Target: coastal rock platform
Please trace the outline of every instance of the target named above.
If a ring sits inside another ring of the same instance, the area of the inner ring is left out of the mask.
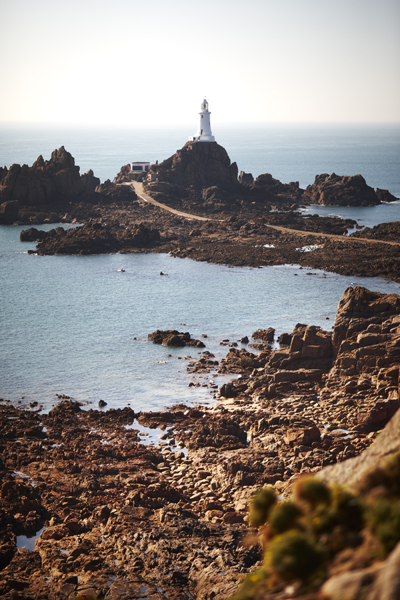
[[[382,455],[377,451],[384,427],[390,428],[390,453],[400,450],[398,428],[400,345],[400,296],[375,293],[364,288],[348,288],[339,304],[333,334],[311,325],[299,324],[289,336],[291,343],[277,350],[256,353],[229,348],[225,360],[214,366],[215,373],[235,373],[235,379],[221,387],[212,406],[177,405],[166,411],[135,413],[129,406],[122,409],[96,410],[66,397],[47,414],[42,414],[36,405],[24,411],[3,400],[0,405],[0,512],[1,524],[0,557],[1,578],[0,597],[73,599],[77,597],[151,599],[191,597],[200,600],[229,598],[236,592],[244,575],[262,564],[256,529],[250,526],[247,515],[250,498],[261,486],[270,485],[287,499],[298,476],[322,472],[327,479],[340,477],[338,469],[366,451],[371,470]],[[354,548],[341,569],[337,561],[327,577],[360,567]],[[191,373],[192,381],[209,381],[209,373]],[[22,548],[23,537],[34,535],[31,550]],[[142,443],[153,431],[158,437],[154,445]],[[279,589],[264,597],[286,598]],[[317,592],[304,598],[318,598]]]

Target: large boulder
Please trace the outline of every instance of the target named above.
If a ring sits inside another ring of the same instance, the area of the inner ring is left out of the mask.
[[[285,371],[304,370],[318,370],[327,371],[331,368],[333,359],[333,350],[331,337],[331,333],[327,332],[316,326],[300,326],[295,328],[291,336],[291,340],[289,348],[280,349],[274,352],[269,362],[270,366],[276,369],[281,369]]]
[[[238,170],[236,163],[231,163],[230,159],[225,149],[215,142],[188,142],[172,156],[159,164],[151,166],[151,171],[157,173],[159,181],[164,181],[180,185],[186,187],[193,186],[197,188],[205,188],[217,185],[226,184],[237,184]]]
[[[176,330],[157,330],[149,334],[148,335],[148,340],[153,342],[154,344],[158,344],[169,347],[180,347],[191,346],[200,348],[205,347],[204,343],[199,340],[192,339],[189,332],[180,332]]]
[[[373,188],[367,185],[364,178],[360,175],[346,176],[340,176],[333,173],[317,175],[313,184],[308,186],[305,191],[302,198],[304,202],[314,204],[344,206],[371,206],[380,204],[380,201]]]
[[[76,254],[87,255],[93,254],[112,253],[116,252],[120,250],[120,243],[110,229],[97,223],[92,225],[85,225],[81,227],[65,230],[61,226],[48,232],[44,238],[37,246],[37,253],[41,255],[64,254],[72,255]]]
[[[125,201],[132,202],[137,199],[137,195],[132,187],[128,185],[120,185],[107,179],[105,182],[99,185],[95,189],[96,193],[100,194],[105,199],[108,201],[117,202]]]

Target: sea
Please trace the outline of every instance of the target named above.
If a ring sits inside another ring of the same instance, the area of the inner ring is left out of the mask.
[[[220,360],[229,351],[227,344],[239,341],[259,328],[275,327],[276,335],[291,331],[297,323],[313,324],[329,331],[333,326],[338,303],[346,287],[359,285],[385,293],[400,293],[399,284],[380,278],[346,277],[293,264],[260,268],[234,268],[175,258],[165,254],[119,254],[92,256],[37,256],[28,253],[36,244],[19,242],[21,226],[0,226],[0,398],[24,407],[36,402],[46,413],[65,395],[81,402],[85,408],[97,408],[100,400],[107,402],[105,409],[130,406],[136,411],[159,410],[178,403],[206,405],[215,402],[215,389],[228,379],[215,373],[194,376],[187,371],[188,363],[199,358],[201,350],[193,348],[173,349],[155,345],[146,338],[155,329],[175,329],[189,332]],[[257,175],[268,172],[283,182],[298,181],[303,188],[312,183],[317,174],[334,172],[340,175],[362,174],[371,187],[386,189],[400,198],[400,124],[380,124],[272,124],[255,126],[214,127],[212,132],[241,170]],[[73,156],[82,173],[90,169],[103,181],[114,178],[122,166],[132,161],[162,161],[184,145],[192,131],[187,129],[153,129],[68,127],[26,124],[0,124],[0,167],[15,163],[31,165],[40,154],[47,160],[53,150],[63,145]],[[361,226],[372,226],[382,222],[400,221],[400,201],[375,207],[352,208],[311,206],[304,210],[306,214],[337,215],[356,219]]]

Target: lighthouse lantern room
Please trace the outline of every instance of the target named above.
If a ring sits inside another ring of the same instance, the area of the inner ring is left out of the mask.
[[[210,112],[208,109],[208,102],[205,98],[201,105],[200,120],[199,127],[197,132],[195,136],[189,137],[189,141],[198,142],[215,142],[215,137],[212,135],[210,123]]]

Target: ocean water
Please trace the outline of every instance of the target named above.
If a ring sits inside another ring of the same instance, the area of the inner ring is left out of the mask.
[[[231,268],[153,254],[39,257],[26,253],[36,245],[18,242],[22,227],[0,225],[0,396],[23,405],[37,400],[48,411],[57,401],[56,394],[65,394],[96,407],[99,400],[105,400],[109,407],[131,406],[136,410],[155,410],[177,403],[204,403],[212,401],[210,389],[187,387],[192,378],[186,370],[189,355],[196,359],[201,351],[192,348],[170,349],[147,342],[147,334],[157,329],[176,329],[190,332],[195,339],[205,334],[206,349],[220,359],[228,350],[219,344],[224,338],[234,342],[258,328],[275,327],[277,335],[291,331],[298,322],[318,325],[326,329],[332,328],[338,303],[343,292],[349,285],[362,285],[378,291],[399,293],[399,285],[382,279],[344,277],[291,265],[258,269]],[[347,165],[347,173],[361,172],[371,185],[400,191],[397,155],[400,140],[391,129],[365,137],[363,142],[349,142],[347,146],[337,140],[337,132],[308,139],[309,153],[299,147],[301,138],[309,134],[304,129],[292,132],[292,143],[288,130],[280,135],[277,129],[262,140],[258,131],[226,132],[226,142],[217,138],[244,170],[257,174],[268,171],[283,181],[300,180],[302,187],[312,181],[316,173],[325,171],[341,173],[340,164]],[[0,164],[32,163],[40,153],[47,159],[54,148],[64,145],[75,157],[82,172],[90,167],[102,178],[113,177],[127,160],[166,158],[186,141],[165,133],[130,137],[129,132],[67,132],[9,128],[0,143]],[[399,219],[399,203],[374,208],[354,209],[366,224]],[[224,379],[213,374],[196,378],[199,382],[221,384]],[[387,174],[378,179],[383,154],[386,158]],[[364,149],[367,144],[375,148],[375,163]],[[275,152],[266,152],[274,138]],[[341,212],[335,207],[326,207],[331,214]],[[360,154],[353,156],[354,148],[358,143]],[[328,164],[331,168],[316,168]]]

